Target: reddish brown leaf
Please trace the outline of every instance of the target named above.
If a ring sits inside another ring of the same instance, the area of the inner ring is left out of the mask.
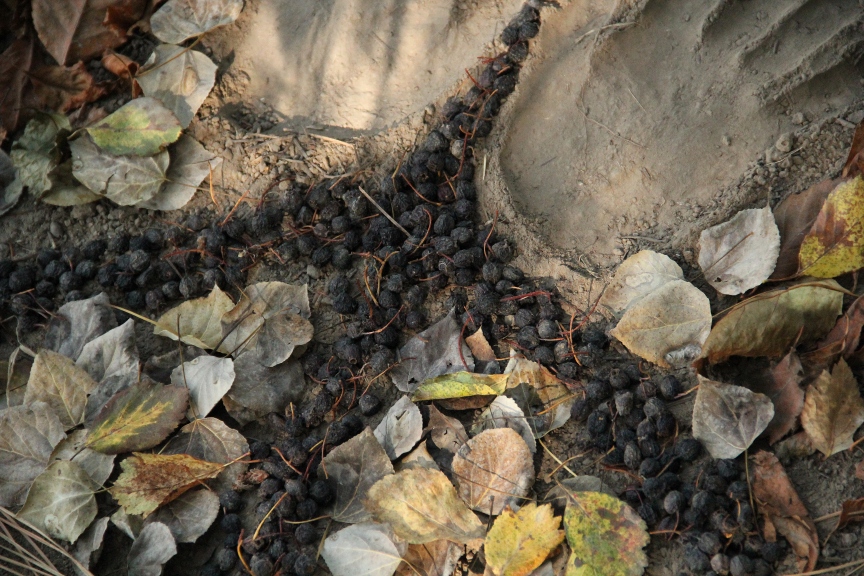
[[[862,151],[864,151],[864,120],[856,128],[847,158],[842,173],[842,177],[853,177],[862,172],[861,166],[862,164]]]
[[[762,393],[770,398],[774,406],[774,416],[764,433],[768,438],[771,445],[775,443],[795,428],[797,420],[803,408],[805,394],[800,384],[803,379],[803,371],[800,360],[794,352],[790,352],[775,366],[770,370],[770,377],[762,380],[753,386],[748,386],[755,392]]]
[[[68,67],[43,65],[33,68],[29,74],[29,86],[22,103],[22,107],[34,110],[48,110],[63,113],[98,99],[105,91],[96,85],[92,77],[80,61],[76,66]]]
[[[819,554],[819,543],[815,525],[783,468],[776,456],[768,452],[760,451],[753,457],[754,467],[752,487],[753,496],[756,500],[760,515],[765,519],[765,539],[773,542],[778,532],[783,535],[789,542],[799,559],[799,571],[809,572],[815,567]]]
[[[781,234],[781,245],[777,263],[771,277],[775,279],[793,277],[799,270],[799,251],[804,238],[812,227],[828,195],[843,179],[822,181],[802,192],[788,196],[774,209],[774,217]]]
[[[857,522],[864,521],[864,497],[855,499],[844,501],[841,508],[839,520],[835,530],[843,528],[852,522]]]
[[[111,73],[123,79],[127,83],[131,85],[132,98],[136,98],[142,94],[142,90],[135,77],[139,68],[139,64],[127,56],[111,51],[107,51],[102,57],[101,64]]]
[[[7,132],[13,132],[18,124],[21,108],[22,95],[27,81],[27,73],[31,65],[33,53],[33,40],[29,38],[18,38],[0,56],[0,130]]]
[[[848,360],[859,347],[861,332],[864,327],[864,295],[855,300],[849,307],[846,312],[837,322],[828,335],[817,343],[817,348],[804,356],[807,361],[821,367],[828,366],[841,356]]]

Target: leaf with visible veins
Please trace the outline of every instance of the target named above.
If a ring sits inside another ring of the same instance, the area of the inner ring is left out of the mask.
[[[864,402],[858,389],[857,381],[845,361],[841,359],[830,373],[825,369],[812,384],[808,387],[801,416],[802,425],[815,447],[827,457],[844,450],[852,446],[854,434],[864,421]]]

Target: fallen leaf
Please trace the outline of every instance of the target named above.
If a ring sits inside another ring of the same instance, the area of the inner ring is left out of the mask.
[[[306,383],[301,362],[293,360],[288,361],[271,368],[264,366],[260,361],[256,351],[247,351],[234,360],[235,381],[223,401],[230,414],[242,425],[257,419],[271,412],[282,412],[290,402],[299,402],[306,390]]]
[[[88,204],[99,200],[103,197],[95,193],[79,183],[73,174],[73,163],[71,158],[53,169],[49,176],[52,187],[38,198],[40,202],[51,205],[67,207]]]
[[[176,555],[177,551],[176,544],[169,528],[163,524],[155,522],[144,527],[133,543],[127,559],[128,576],[160,576],[166,562]]]
[[[126,40],[125,30],[103,24],[107,19],[109,10],[120,11],[128,14],[127,19],[131,19],[127,27],[143,16],[146,0],[75,0],[58,5],[48,0],[37,0],[32,3],[33,24],[45,48],[60,65],[70,61],[87,60],[98,55],[103,51],[120,45]]]
[[[570,418],[572,405],[577,398],[566,385],[545,367],[520,355],[513,353],[503,373],[507,378],[507,396],[512,398],[526,416],[526,421],[536,438],[540,438],[565,424]]]
[[[23,352],[19,346],[14,349],[10,355],[8,363],[0,361],[0,410],[10,407],[23,405],[26,388],[33,362],[31,358]],[[5,396],[1,393],[5,390]]]
[[[204,461],[227,465],[211,485],[216,490],[223,490],[231,487],[239,476],[246,470],[247,466],[244,462],[236,462],[245,454],[249,453],[249,446],[244,436],[217,418],[208,417],[195,420],[184,426],[178,433],[169,440],[162,452],[164,454],[186,454]]]
[[[712,317],[708,298],[690,283],[678,279],[664,284],[629,307],[611,333],[633,353],[663,367],[680,367],[698,357],[711,328]]]
[[[419,442],[423,432],[422,417],[419,408],[406,396],[402,396],[389,410],[374,432],[375,437],[384,448],[389,458],[393,460],[408,452]]]
[[[459,559],[464,554],[464,547],[444,539],[422,544],[413,544],[409,545],[402,562],[395,573],[399,576],[451,576]]]
[[[53,410],[47,404],[38,403],[25,406],[16,406],[0,411],[0,505],[9,508],[17,508],[23,504],[31,484],[48,466],[53,449],[65,436],[63,427]]]
[[[4,150],[0,150],[0,216],[12,210],[17,204],[23,192],[23,182],[17,176],[17,171],[12,161]],[[2,126],[0,126],[0,136],[2,136]]]
[[[362,567],[362,576],[391,576],[402,561],[402,557],[408,548],[405,542],[395,536],[392,529],[385,524],[363,523],[347,527],[329,536],[324,540],[321,554],[333,576],[358,576],[358,567]]]
[[[841,529],[853,522],[859,522],[864,520],[864,498],[857,498],[852,500],[846,500],[842,503],[839,520],[837,524],[833,530]]]
[[[716,323],[704,345],[702,356],[708,359],[712,364],[724,361],[732,356],[758,357],[783,355],[794,346],[818,340],[829,332],[842,310],[843,289],[833,280],[803,283],[786,288],[767,292],[749,298],[731,308],[729,312]]]
[[[468,441],[469,437],[460,421],[456,419],[445,415],[438,410],[435,406],[430,404],[428,408],[429,412],[429,419],[428,424],[424,431],[430,433],[431,440],[436,447],[454,454]]]
[[[522,410],[514,400],[506,396],[499,396],[481,413],[472,427],[471,432],[475,435],[484,430],[500,428],[509,428],[517,432],[525,441],[532,454],[536,452],[536,440],[531,428]]]
[[[52,188],[53,184],[51,173],[59,164],[61,156],[58,143],[71,132],[71,126],[66,116],[60,114],[46,113],[38,113],[28,122],[22,135],[13,145],[9,156],[18,171],[18,177],[31,194],[38,197]]]
[[[157,445],[173,431],[185,414],[188,401],[188,390],[172,386],[164,386],[148,380],[142,381],[118,393],[108,402],[94,420],[87,438],[87,447],[105,454],[116,454],[150,448]]]
[[[79,181],[94,193],[103,195],[117,204],[125,206],[137,204],[151,199],[160,189],[167,178],[166,173],[169,163],[169,153],[165,150],[153,156],[116,156],[100,150],[89,136],[85,134],[71,142],[73,174]]]
[[[109,521],[109,517],[103,517],[92,523],[87,529],[78,539],[72,554],[75,559],[82,564],[85,568],[89,568],[98,561],[102,551],[104,537]]]
[[[121,463],[122,472],[109,490],[111,494],[124,509],[127,514],[141,515],[146,517],[160,506],[172,501],[204,480],[216,477],[223,468],[222,464],[204,461],[185,454],[149,454],[135,452]]]
[[[125,81],[129,88],[133,98],[137,98],[143,94],[142,89],[134,77],[137,73],[140,67],[139,63],[125,55],[109,50],[102,55],[101,60],[102,66],[111,73]]]
[[[810,438],[805,431],[802,430],[783,440],[774,445],[774,450],[777,457],[783,461],[789,461],[804,458],[813,454],[816,450],[813,446]]]
[[[485,554],[487,566],[494,576],[529,576],[564,539],[564,532],[560,530],[561,519],[553,515],[552,507],[548,504],[539,506],[530,501],[516,512],[508,507],[495,521],[485,538]]]
[[[500,514],[505,507],[521,504],[534,482],[533,457],[525,442],[518,433],[508,428],[502,428],[483,431],[465,443],[453,459],[452,468],[460,497],[474,510],[492,515]]]
[[[855,477],[861,480],[864,480],[864,461],[857,463],[855,470]]]
[[[369,522],[372,518],[371,514],[364,508],[363,501],[372,486],[384,477],[394,473],[393,466],[388,456],[370,428],[366,428],[363,432],[335,448],[325,456],[317,472],[319,478],[328,478],[334,488],[335,494],[332,516],[337,522],[350,523]]]
[[[780,250],[780,234],[769,206],[761,209],[749,209],[740,211],[730,220],[702,231],[700,238],[699,264],[707,281],[720,293],[730,295],[738,295],[763,283],[773,272]]]
[[[90,298],[67,303],[61,306],[49,323],[44,342],[44,347],[75,360],[80,356],[83,349],[87,343],[117,326],[117,322],[106,293],[101,293]]]
[[[757,509],[766,521],[766,539],[770,542],[775,540],[768,537],[775,529],[788,540],[799,559],[798,567],[801,572],[808,572],[814,569],[819,555],[819,541],[815,526],[777,457],[768,452],[760,451],[752,458],[755,465],[753,469],[752,494],[758,504]]]
[[[506,375],[494,374],[490,375],[465,372],[456,372],[434,377],[426,380],[415,389],[411,397],[415,402],[459,398],[465,398],[475,396],[497,396],[504,392],[507,380]]]
[[[51,461],[70,461],[76,464],[98,485],[104,485],[110,476],[113,469],[115,456],[102,454],[86,447],[86,437],[89,431],[85,429],[78,429],[73,431],[55,447],[51,455]]]
[[[799,273],[821,278],[832,278],[858,269],[864,266],[864,179],[860,174],[854,178],[839,184],[828,196],[811,229],[802,242],[799,254]]]
[[[564,529],[571,552],[567,565],[567,576],[587,576],[595,574],[614,574],[618,576],[640,576],[648,563],[644,548],[650,540],[644,521],[626,504],[614,496],[597,492],[579,492],[574,494],[577,502],[567,504],[564,516]]]
[[[732,459],[743,453],[766,428],[774,416],[774,407],[769,398],[743,387],[721,383],[698,376],[699,386],[696,396],[692,417],[693,436],[703,444],[714,459]]]
[[[825,369],[812,384],[808,387],[801,416],[802,425],[816,448],[827,457],[844,450],[852,446],[854,434],[864,421],[864,402],[858,389],[857,381],[845,361],[841,359],[834,367],[830,374]]]
[[[495,353],[486,339],[481,328],[479,329],[473,334],[465,338],[465,342],[471,351],[472,355],[478,360],[482,362],[491,362],[496,360]]]
[[[98,148],[103,152],[117,156],[131,155],[140,156],[150,156],[163,151],[165,147],[178,139],[182,128],[176,116],[159,99],[148,97],[142,97],[130,101],[97,123],[87,128],[87,131]]]
[[[460,325],[455,321],[455,315],[452,310],[445,317],[412,338],[399,350],[400,361],[389,373],[392,380],[400,392],[413,393],[420,384],[441,375],[462,371],[471,372],[474,368],[474,362],[469,347],[462,341]]]
[[[193,543],[205,533],[215,520],[220,510],[219,497],[212,490],[203,489],[187,492],[160,508],[148,517],[144,524],[145,526],[154,522],[160,522],[168,527],[175,541],[179,543]]]
[[[96,517],[97,507],[94,493],[101,488],[75,463],[66,461],[58,461],[53,463],[41,474],[33,482],[24,505],[18,513],[19,517],[46,532],[49,536],[74,543]]]
[[[77,366],[70,358],[46,349],[37,354],[30,375],[24,401],[26,405],[36,402],[46,402],[55,412],[66,430],[83,423],[87,396],[96,386],[96,382],[82,369]]]
[[[395,468],[397,472],[406,469],[420,467],[436,470],[440,470],[440,468],[428,451],[425,442],[419,444],[416,448],[405,456],[396,464]]]
[[[87,372],[94,381],[100,382],[107,378],[121,378],[137,380],[139,360],[134,328],[134,321],[130,318],[122,325],[107,332],[85,344],[76,361],[77,366]]]
[[[848,360],[859,348],[861,332],[864,327],[864,297],[859,297],[849,306],[844,315],[839,318],[834,326],[828,334],[816,344],[816,349],[804,355],[808,362],[818,366],[827,366],[832,364],[837,358],[842,357]]]
[[[214,28],[232,23],[238,18],[243,6],[243,0],[169,0],[156,11],[151,17],[151,26],[153,34],[162,41],[173,44],[178,44],[189,38],[203,34]]]
[[[601,492],[616,498],[618,493],[596,476],[586,475],[580,475],[578,476],[566,478],[560,481],[556,481],[556,485],[548,491],[544,498],[544,502],[550,503],[554,506],[564,508],[568,503],[577,504],[576,495],[577,492]]]
[[[29,35],[13,40],[0,56],[0,83],[5,87],[4,96],[0,101],[0,133],[9,133],[14,132],[19,122],[23,92],[28,85],[28,72],[31,67],[34,47],[33,39]]]
[[[179,339],[183,342],[207,350],[215,350],[218,346],[220,351],[226,350],[218,345],[222,342],[222,332],[221,317],[235,306],[232,300],[215,284],[208,296],[186,301],[164,313],[157,321],[154,330],[154,334],[167,337],[175,341]]]
[[[193,138],[183,133],[178,140],[168,148],[170,162],[166,175],[166,181],[158,192],[151,198],[138,204],[142,208],[167,211],[180,209],[189,202],[194,195],[202,181],[206,178],[221,165],[222,159],[209,152]]]
[[[472,513],[459,498],[452,484],[442,472],[423,468],[414,468],[384,477],[370,488],[365,504],[367,509],[377,521],[390,524],[397,535],[412,544],[422,544],[444,538],[462,544],[484,535],[484,528],[477,516]]]
[[[642,298],[670,282],[684,279],[683,273],[679,265],[665,255],[649,250],[642,250],[622,262],[618,267],[611,281],[603,293],[600,302],[616,314],[623,312]]]
[[[781,240],[780,251],[774,271],[771,277],[775,279],[789,278],[797,274],[799,267],[799,252],[804,238],[810,231],[828,195],[842,180],[825,180],[802,192],[788,196],[781,201],[774,210],[774,218],[780,232]]]
[[[203,355],[184,363],[173,371],[171,375],[171,383],[175,386],[186,387],[189,391],[190,413],[190,420],[205,417],[231,388],[235,378],[234,363],[230,358],[219,358],[207,355]]]
[[[200,107],[214,86],[217,67],[205,54],[185,47],[169,44],[163,44],[156,47],[145,64],[135,77],[146,95],[158,99],[175,114],[183,128],[187,128]]]
[[[758,384],[752,384],[748,387],[756,393],[764,394],[770,399],[774,407],[774,416],[764,432],[767,436],[770,444],[774,444],[795,428],[804,404],[804,390],[799,386],[803,379],[803,371],[800,360],[794,352],[790,352],[776,365],[770,370],[770,378]]]
[[[126,514],[122,507],[119,507],[110,518],[112,523],[132,540],[136,539],[144,524],[144,520],[140,516],[130,515]]]
[[[82,61],[70,67],[36,64],[28,71],[29,88],[25,90],[22,105],[32,110],[46,110],[61,113],[65,113],[72,109],[96,100],[104,94],[105,90],[96,83]]]

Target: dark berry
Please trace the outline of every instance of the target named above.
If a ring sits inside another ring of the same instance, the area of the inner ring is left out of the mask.
[[[294,573],[298,576],[311,576],[317,569],[317,563],[314,556],[307,554],[301,554],[296,560],[293,567]]]
[[[228,548],[222,548],[217,551],[216,558],[216,562],[219,569],[223,572],[228,572],[234,567],[237,562],[237,554],[235,550]]]
[[[43,271],[43,276],[48,279],[56,280],[59,279],[62,274],[70,270],[69,266],[61,260],[55,260],[48,263]]]
[[[648,525],[652,526],[658,522],[659,518],[657,512],[653,506],[650,502],[644,502],[638,507],[637,512]]]
[[[305,523],[297,526],[294,535],[298,543],[305,545],[314,544],[318,539],[318,532],[311,523]]]
[[[328,482],[324,480],[316,480],[311,485],[309,489],[309,497],[316,501],[319,505],[326,505],[330,503],[334,496],[333,490]]]
[[[632,384],[630,377],[622,370],[615,368],[611,371],[609,378],[609,382],[612,387],[617,390],[622,390],[628,388]]]
[[[592,407],[589,401],[584,398],[577,398],[574,402],[571,408],[571,417],[577,422],[583,422],[591,413]]]
[[[593,379],[587,384],[585,389],[587,397],[593,402],[596,403],[602,402],[610,397],[612,393],[612,388],[605,380]]]
[[[666,375],[661,378],[658,386],[661,396],[665,399],[670,401],[676,398],[681,392],[681,386],[679,380],[673,375]]]
[[[607,431],[610,423],[609,415],[600,411],[593,411],[588,418],[586,427],[589,433],[594,436]]]
[[[150,255],[142,250],[136,250],[130,253],[128,266],[130,271],[139,274],[145,270],[150,266]]]
[[[242,528],[242,522],[239,516],[235,513],[229,513],[224,516],[220,522],[220,526],[224,532],[231,533],[239,533]]]
[[[684,550],[684,562],[690,570],[697,574],[701,574],[710,570],[710,562],[709,557],[694,544],[686,544]]]
[[[81,277],[72,271],[67,271],[60,276],[59,283],[60,291],[67,292],[80,288],[84,283]]]
[[[639,474],[644,478],[656,476],[663,468],[663,466],[657,458],[645,458],[639,467]]]
[[[161,289],[155,289],[147,292],[145,296],[145,304],[147,309],[151,311],[155,311],[161,308],[164,303],[164,297],[162,293]]]
[[[107,248],[114,253],[119,254],[126,252],[129,248],[129,243],[130,239],[127,234],[120,234],[109,241]]]
[[[742,471],[739,462],[734,459],[722,459],[716,461],[717,471],[721,477],[727,480],[734,480],[738,478]]]
[[[642,454],[635,442],[630,442],[625,447],[623,461],[626,466],[632,470],[634,470],[640,467],[642,460]]]
[[[625,416],[631,412],[633,408],[634,398],[632,392],[626,391],[628,392],[619,392],[614,396],[616,412],[619,414]]]
[[[250,570],[253,576],[272,576],[274,569],[273,563],[269,557],[263,554],[255,554],[249,562]]]
[[[674,447],[674,454],[686,462],[691,462],[697,458],[701,452],[701,444],[696,439],[686,438],[678,441]]]
[[[748,556],[741,554],[732,557],[729,566],[729,573],[733,576],[747,576],[752,574],[754,566],[753,567],[753,562]]]
[[[41,280],[36,284],[35,291],[38,296],[50,298],[54,296],[56,292],[56,285],[48,280]]]
[[[721,550],[722,546],[720,538],[716,532],[704,532],[698,537],[697,546],[701,551],[710,556],[717,554]]]
[[[359,403],[359,407],[362,414],[367,417],[372,416],[380,410],[381,406],[381,402],[377,396],[368,393],[360,397]]]
[[[308,520],[314,518],[318,515],[318,507],[315,501],[310,499],[308,499],[301,502],[297,505],[297,517],[301,520]]]
[[[239,511],[242,507],[242,498],[240,494],[233,490],[229,490],[222,493],[219,498],[221,506],[229,513]]]
[[[673,490],[666,495],[663,501],[663,507],[666,512],[671,515],[677,514],[679,512],[686,506],[686,498],[682,493],[676,490]]]
[[[669,438],[674,436],[677,430],[677,422],[674,416],[671,413],[667,412],[658,416],[656,423],[656,433],[659,438]]]

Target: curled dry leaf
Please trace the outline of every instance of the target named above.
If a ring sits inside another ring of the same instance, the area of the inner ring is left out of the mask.
[[[830,374],[827,370],[823,371],[812,384],[808,387],[801,416],[802,425],[815,447],[827,457],[844,450],[852,446],[854,434],[864,421],[864,402],[858,389],[858,385],[854,376],[845,361],[841,359],[835,366]]]
[[[135,452],[121,463],[123,471],[109,490],[111,494],[124,509],[127,514],[147,516],[160,506],[172,501],[204,480],[216,477],[223,468],[222,464],[203,461],[185,454],[148,454]]]
[[[155,522],[144,527],[132,545],[127,561],[128,576],[161,576],[164,564],[178,553],[176,544],[169,528],[161,523]]]
[[[690,283],[679,280],[674,280],[663,285],[629,307],[611,334],[620,341],[633,353],[663,367],[680,367],[698,357],[711,328],[712,317],[708,298]]]
[[[387,525],[366,522],[347,527],[327,537],[324,541],[321,554],[333,576],[358,576],[358,567],[362,567],[362,576],[391,576],[402,561],[402,557],[407,549],[406,543],[394,535],[392,529]]]
[[[841,529],[853,522],[857,522],[864,521],[864,498],[857,498],[850,500],[845,500],[841,506],[840,516],[836,525],[833,530]]]
[[[24,400],[25,404],[37,402],[45,402],[55,411],[64,427],[68,430],[83,422],[87,396],[96,386],[96,382],[82,369],[77,366],[70,358],[46,349],[37,353],[29,378]]]
[[[428,408],[429,410],[429,423],[423,432],[429,432],[433,444],[438,448],[449,452],[455,454],[469,438],[462,424],[458,419],[444,415],[435,406],[430,404]]]
[[[183,128],[187,128],[214,85],[217,67],[205,54],[185,47],[169,44],[163,44],[156,47],[145,64],[136,77],[145,95],[158,99],[174,113]]]
[[[374,432],[376,438],[384,448],[389,458],[394,460],[412,449],[419,441],[423,432],[422,417],[419,408],[406,396],[402,396],[389,410]]]
[[[683,273],[679,265],[665,255],[649,250],[642,250],[622,262],[618,267],[610,283],[604,292],[600,302],[614,313],[618,314],[624,311],[639,300],[667,283],[678,280],[684,280]]]
[[[489,375],[466,372],[456,372],[434,377],[426,380],[415,389],[411,397],[415,402],[461,398],[468,398],[476,396],[496,396],[503,393],[506,388],[507,379],[506,375],[494,374]]]
[[[494,351],[486,339],[481,328],[479,329],[473,334],[465,338],[465,341],[471,351],[472,355],[478,360],[485,362],[495,361],[496,357]]]
[[[768,397],[739,386],[724,384],[699,376],[699,386],[696,396],[692,417],[693,437],[699,439],[714,459],[724,459],[735,458],[746,450],[752,443],[766,428],[774,416],[774,406]]]
[[[758,504],[758,510],[765,520],[765,538],[770,542],[776,541],[776,532],[780,533],[788,540],[799,559],[799,571],[808,572],[814,569],[819,555],[819,542],[816,528],[806,509],[776,456],[768,452],[760,451],[752,458],[754,463],[752,485],[752,493]]]
[[[78,561],[86,568],[88,568],[97,562],[101,554],[104,536],[106,530],[109,522],[108,516],[94,521],[79,538],[72,553],[73,557]]]
[[[436,470],[440,470],[440,468],[431,455],[428,450],[424,441],[418,445],[414,450],[409,453],[396,464],[395,468],[397,472],[409,468],[421,467]]]
[[[24,502],[31,483],[47,468],[53,450],[65,436],[63,427],[53,410],[46,403],[37,403],[29,405],[13,407],[0,411],[0,506],[11,508],[21,506]]]
[[[94,420],[87,438],[87,447],[105,454],[114,454],[150,448],[160,443],[174,430],[184,416],[188,402],[188,390],[172,386],[164,386],[148,380],[142,381],[117,393],[104,407]]]
[[[234,304],[228,295],[221,290],[218,285],[215,285],[208,296],[186,301],[164,313],[157,321],[154,330],[154,334],[167,337],[175,341],[179,339],[183,342],[207,350],[215,350],[218,346],[220,351],[226,351],[224,347],[219,347],[222,337],[222,331],[221,320],[223,315],[233,308]]]
[[[780,202],[774,211],[774,218],[780,232],[781,242],[779,255],[772,277],[776,279],[789,278],[797,274],[799,266],[799,253],[802,242],[811,229],[829,193],[839,184],[841,180],[828,180],[819,183],[800,193],[788,196]]]
[[[484,528],[478,517],[472,513],[459,498],[453,486],[445,475],[441,472],[424,468],[412,468],[383,478],[373,485],[369,491],[365,504],[367,509],[377,521],[390,524],[397,535],[412,544],[422,544],[441,539],[445,539],[464,544],[484,535]]]
[[[464,554],[464,547],[443,539],[423,544],[415,544],[409,545],[407,551],[403,557],[403,561],[396,570],[397,576],[451,576],[459,559]]]
[[[85,429],[78,429],[69,433],[55,448],[51,455],[51,461],[60,461],[64,460],[74,462],[98,485],[104,485],[113,470],[115,456],[102,454],[86,447],[86,437],[89,431]]]
[[[451,311],[448,315],[412,338],[399,351],[400,362],[388,373],[398,389],[405,393],[413,393],[420,384],[441,375],[462,371],[471,372],[474,368],[474,362],[470,350],[461,337],[461,328],[455,319],[454,311]]]
[[[483,430],[499,428],[509,428],[517,432],[525,441],[533,455],[536,450],[536,441],[532,430],[522,410],[514,400],[506,396],[499,396],[482,412],[471,429],[472,434],[477,434]]]
[[[189,38],[203,34],[214,28],[228,24],[236,20],[242,10],[243,0],[169,0],[154,13],[151,18],[151,26],[153,34],[163,42],[178,44]]]
[[[249,446],[244,436],[217,418],[207,417],[194,420],[182,428],[179,433],[171,438],[162,451],[163,454],[186,454],[204,461],[227,465],[211,485],[218,491],[230,488],[236,480],[247,468],[247,464],[236,461],[249,452]]]
[[[465,443],[453,459],[452,466],[460,497],[474,510],[492,515],[500,514],[505,507],[521,504],[533,484],[534,478],[533,457],[525,442],[517,432],[508,428],[502,428],[483,431]]]
[[[98,148],[103,152],[116,156],[132,155],[137,156],[150,156],[158,153],[179,138],[181,131],[181,126],[176,116],[158,98],[142,97],[130,101],[97,123],[88,127],[87,131]]]
[[[235,378],[234,363],[230,358],[219,358],[207,355],[203,355],[184,363],[173,371],[171,375],[171,383],[175,386],[185,387],[189,389],[190,420],[205,417],[231,388]]]
[[[803,379],[803,370],[800,360],[794,352],[790,352],[775,366],[770,370],[770,378],[761,385],[751,385],[750,388],[755,392],[766,395],[772,402],[774,406],[774,416],[765,431],[770,444],[774,444],[794,429],[804,404],[804,390],[799,386]]]
[[[699,264],[707,281],[721,294],[735,295],[740,294],[763,283],[773,272],[780,251],[780,234],[769,206],[761,209],[750,209],[741,211],[728,221],[702,231],[700,238]]]
[[[101,488],[75,463],[66,461],[58,461],[53,463],[33,482],[24,505],[18,513],[19,517],[44,531],[50,536],[74,543],[96,517],[97,507],[94,493]]]
[[[822,278],[833,278],[861,268],[864,264],[864,179],[860,174],[853,179],[840,183],[828,196],[811,229],[802,242],[799,254],[800,274]]]
[[[529,502],[516,512],[508,507],[495,521],[485,538],[485,554],[488,568],[494,576],[529,576],[564,539],[564,532],[560,530],[561,519],[555,516],[551,506],[547,504],[539,505]]]
[[[221,165],[222,159],[209,152],[198,142],[190,136],[182,134],[178,140],[168,148],[170,162],[166,175],[166,181],[155,195],[148,200],[141,202],[136,206],[149,209],[166,211],[180,209],[190,201],[203,181],[207,177]]]
[[[168,527],[175,541],[179,543],[191,543],[197,541],[208,529],[215,520],[220,510],[219,498],[213,490],[201,489],[187,492],[160,508],[146,519],[145,525],[155,522],[160,522]]]
[[[373,518],[365,508],[363,502],[370,488],[381,479],[394,473],[393,466],[387,454],[375,437],[371,429],[367,427],[362,433],[335,448],[327,454],[318,469],[318,478],[327,478],[335,488],[335,499],[332,516],[337,522],[350,523],[368,522]]]
[[[117,327],[117,322],[108,297],[104,292],[87,299],[70,302],[65,304],[58,309],[57,313],[50,321],[44,342],[44,347],[75,360],[79,358],[85,345],[92,340],[112,329]]]
[[[704,345],[703,356],[713,363],[721,362],[733,356],[757,357],[762,356],[781,356],[797,344],[804,344],[824,337],[834,325],[842,309],[843,289],[833,280],[802,283],[784,289],[766,292],[747,299],[731,308],[729,312],[716,323]]]
[[[570,417],[572,406],[576,399],[567,386],[545,367],[520,355],[512,354],[503,374],[507,377],[507,396],[512,398],[527,417],[526,421],[536,439],[540,438],[551,431],[564,425]]]
[[[862,328],[864,328],[864,296],[856,299],[839,319],[829,333],[817,343],[816,349],[805,354],[807,362],[819,366],[829,366],[838,358],[842,356],[846,360],[850,359],[859,348]]]
[[[567,565],[567,574],[571,576],[587,576],[593,574],[613,574],[623,576],[640,576],[648,563],[644,548],[650,540],[644,521],[626,504],[614,496],[597,492],[577,492],[573,494],[576,501],[568,503],[564,517],[564,529],[571,552]]]

